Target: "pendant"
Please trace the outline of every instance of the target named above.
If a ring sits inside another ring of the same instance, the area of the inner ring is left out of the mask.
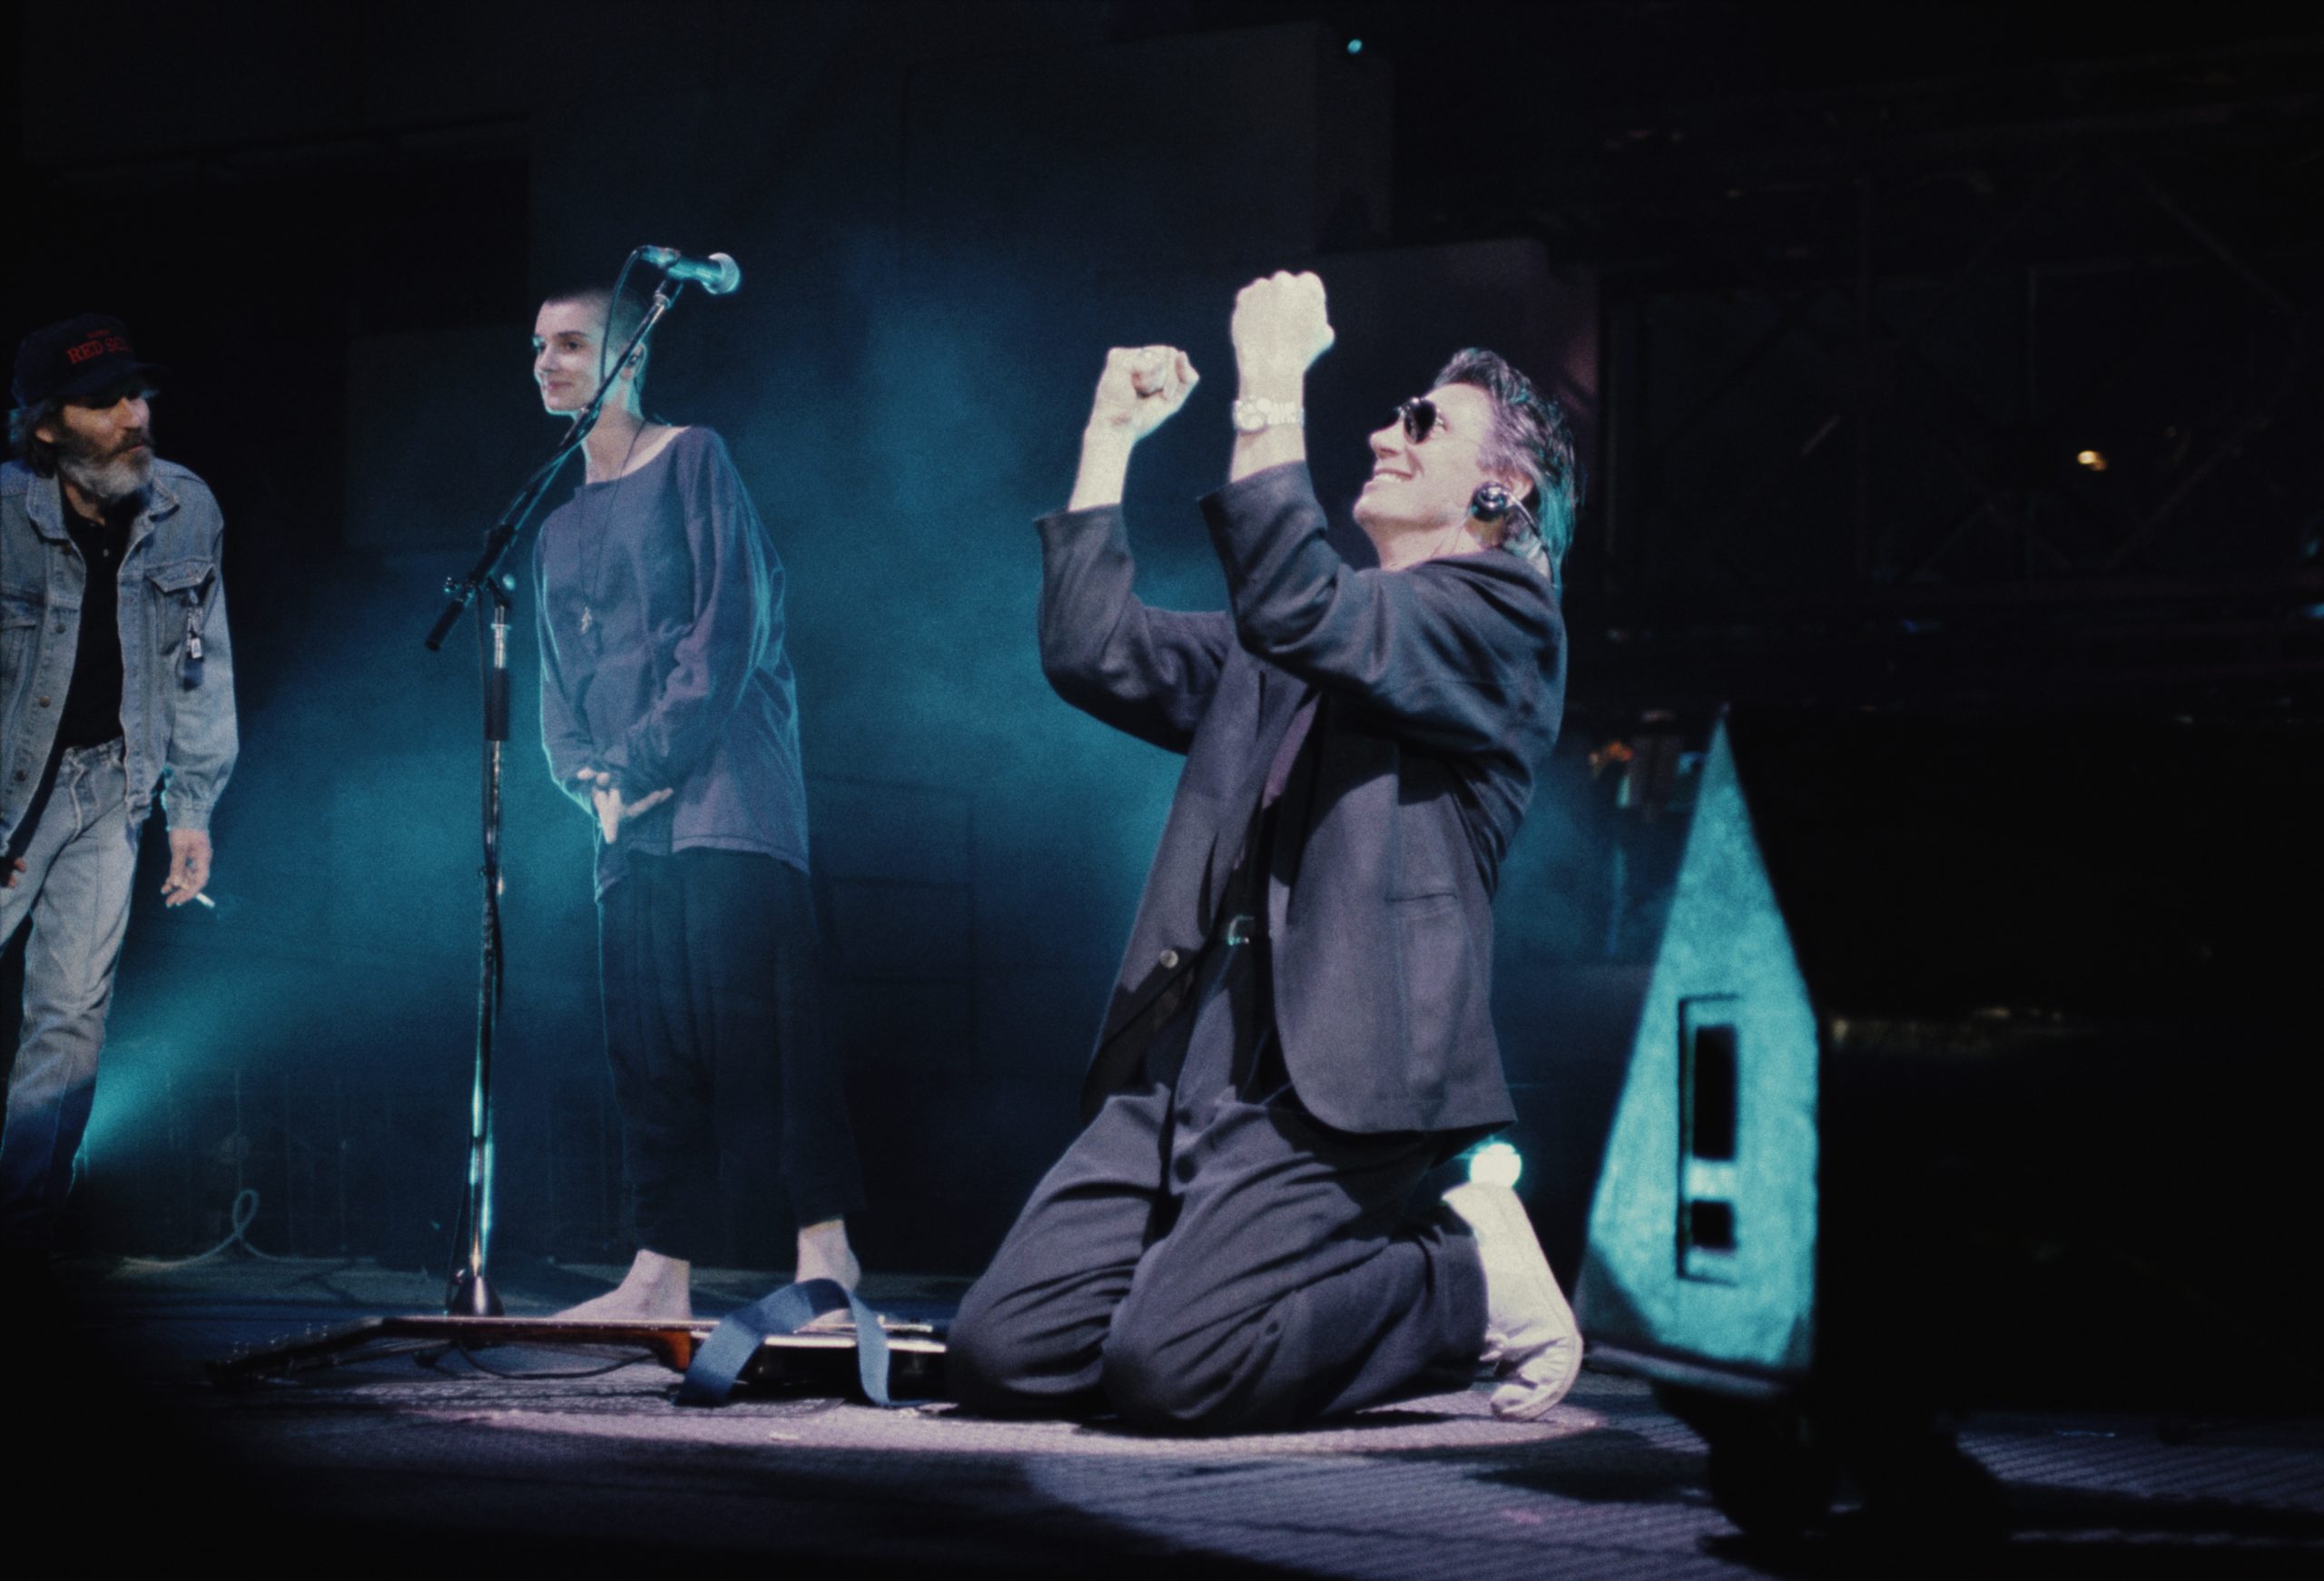
[[[591,629],[594,618],[593,611],[585,604],[581,613],[578,627],[580,633],[586,634]]]

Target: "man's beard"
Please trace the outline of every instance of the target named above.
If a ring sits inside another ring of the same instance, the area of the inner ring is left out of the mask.
[[[141,430],[124,437],[121,445],[102,457],[83,443],[67,437],[57,446],[57,469],[63,477],[109,511],[143,501],[151,483],[152,457],[149,435]]]

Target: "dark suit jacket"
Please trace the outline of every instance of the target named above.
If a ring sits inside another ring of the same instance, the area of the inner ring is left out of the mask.
[[[1276,810],[1267,899],[1276,1024],[1294,1090],[1318,1120],[1349,1132],[1486,1129],[1513,1118],[1489,1014],[1492,896],[1499,862],[1521,820],[1561,717],[1565,649],[1560,608],[1549,580],[1498,550],[1433,560],[1397,574],[1353,569],[1332,547],[1304,464],[1256,473],[1202,501],[1230,591],[1232,615],[1154,610],[1136,599],[1123,514],[1115,506],[1042,517],[1044,574],[1039,628],[1043,668],[1060,696],[1102,721],[1187,758],[1083,1089],[1085,1115],[1137,1075],[1146,1042],[1182,998],[1192,961],[1214,926],[1221,887],[1249,831],[1268,771],[1299,701],[1315,688],[1319,708]]]

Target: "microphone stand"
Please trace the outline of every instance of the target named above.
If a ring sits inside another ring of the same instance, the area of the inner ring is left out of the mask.
[[[508,622],[515,581],[499,567],[570,457],[584,444],[596,425],[612,382],[608,377],[574,422],[571,432],[544,465],[533,474],[487,535],[482,554],[466,575],[446,580],[448,602],[424,641],[435,652],[481,592],[488,597],[489,614],[479,609],[479,641],[483,670],[482,879],[481,959],[467,1185],[461,1236],[466,1245],[448,1283],[444,1309],[451,1316],[497,1317],[504,1310],[487,1272],[493,1197],[491,1067],[497,1036],[504,970],[499,900],[504,888],[500,859],[502,761],[509,730],[509,682],[507,664]],[[684,282],[664,281],[621,353],[606,366],[616,371],[629,361],[683,291]]]

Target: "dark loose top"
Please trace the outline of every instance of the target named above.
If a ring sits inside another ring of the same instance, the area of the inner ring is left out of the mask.
[[[544,748],[557,782],[586,810],[592,801],[576,779],[585,767],[612,771],[629,800],[671,788],[669,800],[624,824],[615,845],[597,840],[596,889],[600,896],[625,875],[629,856],[706,848],[763,854],[806,870],[808,843],[794,678],[784,643],[783,567],[721,438],[705,427],[679,431],[652,460],[622,478],[584,486],[543,521],[534,555]]]

